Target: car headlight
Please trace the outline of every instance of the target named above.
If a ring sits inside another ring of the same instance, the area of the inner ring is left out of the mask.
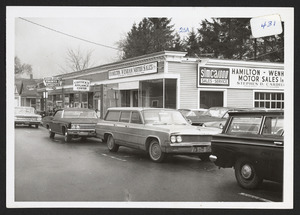
[[[170,140],[171,140],[172,143],[175,143],[176,141],[176,136],[171,136]]]
[[[178,142],[178,143],[182,142],[182,137],[180,136],[171,136],[170,139],[172,143],[174,143]]]
[[[178,143],[182,142],[182,137],[181,136],[177,136],[176,139]]]

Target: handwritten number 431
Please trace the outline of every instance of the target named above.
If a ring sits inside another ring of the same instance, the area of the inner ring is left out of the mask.
[[[262,25],[261,23],[261,27],[264,29],[266,26],[267,28],[270,27],[275,26],[276,25],[276,21],[267,21],[269,22],[265,21]]]

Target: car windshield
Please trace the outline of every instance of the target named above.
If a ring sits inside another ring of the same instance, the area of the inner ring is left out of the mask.
[[[205,114],[206,110],[182,110],[181,113],[186,117],[197,117],[201,116]]]
[[[63,118],[97,118],[96,112],[94,111],[64,111],[64,115]]]
[[[228,112],[228,109],[224,108],[215,108],[213,109],[208,109],[208,111],[207,111],[202,115],[212,116],[210,117],[224,118],[228,118],[228,116],[229,116],[227,112]]]
[[[146,124],[188,124],[184,117],[183,117],[179,111],[171,110],[161,110],[157,109],[159,110],[145,110],[143,111],[144,119]]]
[[[34,108],[30,107],[15,107],[15,114],[34,114]]]

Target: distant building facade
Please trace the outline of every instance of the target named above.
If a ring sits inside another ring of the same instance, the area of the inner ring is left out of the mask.
[[[160,52],[137,57],[76,72],[55,76],[62,80],[61,85],[54,88],[47,88],[41,80],[36,91],[40,94],[42,110],[64,107],[81,107],[98,109],[102,117],[109,107],[150,107],[171,108],[175,109],[182,108],[208,108],[214,106],[247,107],[284,108],[284,66],[280,63],[270,63],[262,62],[210,59],[202,59],[186,57],[186,52],[166,51]]]
[[[39,93],[37,91],[37,84],[42,80],[40,79],[34,79],[33,80],[32,75],[30,79],[23,79],[25,78],[19,79],[15,79],[15,106],[24,106],[33,107],[37,110],[41,110],[40,101],[41,101],[41,97]]]

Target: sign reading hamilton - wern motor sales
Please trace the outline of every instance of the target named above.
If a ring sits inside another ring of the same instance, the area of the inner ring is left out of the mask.
[[[198,74],[198,87],[203,86],[228,86],[231,88],[245,88],[268,89],[284,89],[284,70],[278,69],[259,68],[243,67],[215,68],[217,67],[199,67]]]
[[[88,80],[73,80],[73,90],[76,91],[89,91],[90,89],[90,81]]]
[[[141,75],[155,73],[157,73],[157,62],[153,62],[155,63],[150,63],[142,65],[131,67],[115,70],[109,71],[108,73],[108,77],[109,79],[113,79],[127,77]]]

